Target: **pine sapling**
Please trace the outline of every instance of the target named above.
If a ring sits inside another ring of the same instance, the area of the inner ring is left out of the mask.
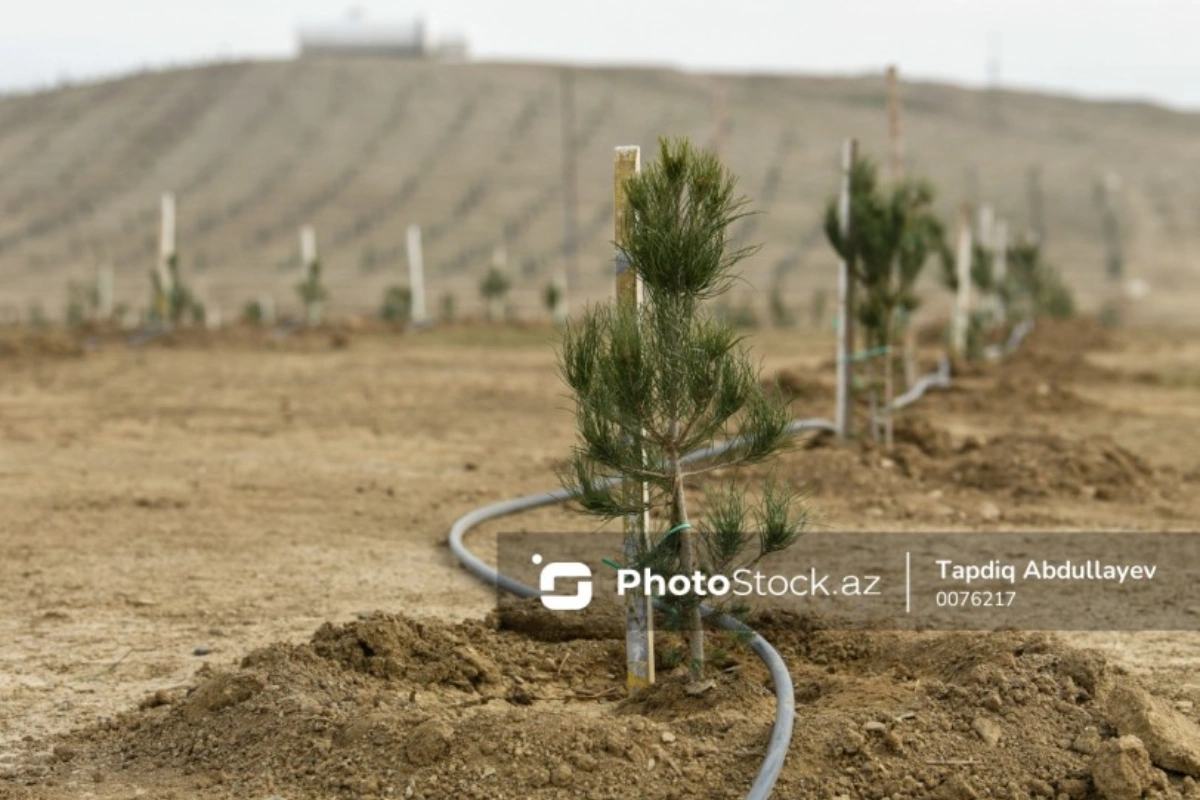
[[[811,326],[818,330],[824,328],[827,315],[827,311],[829,296],[828,290],[823,287],[819,287],[813,290],[810,301],[810,316]]]
[[[81,282],[74,280],[68,280],[66,292],[67,296],[64,319],[69,327],[77,327],[81,325],[88,319],[92,305],[88,287]]]
[[[769,310],[773,326],[777,328],[783,328],[792,327],[795,323],[795,315],[787,305],[782,276],[777,276],[770,289],[769,304]]]
[[[182,323],[186,318],[195,323],[204,323],[204,307],[183,280],[177,253],[171,252],[166,256],[163,265],[151,271],[152,294],[151,319],[157,323],[172,325]]]
[[[456,320],[457,306],[456,296],[450,292],[446,292],[441,295],[439,303],[439,310],[440,320],[444,323],[451,323]]]
[[[934,191],[929,183],[909,178],[886,190],[878,185],[877,167],[869,158],[859,158],[854,162],[850,177],[850,236],[844,237],[839,224],[837,201],[828,202],[825,225],[826,236],[839,256],[845,260],[859,288],[857,320],[864,330],[867,350],[876,365],[872,391],[874,398],[882,388],[881,410],[887,448],[892,446],[893,426],[891,410],[894,394],[895,351],[903,333],[899,324],[908,322],[919,303],[915,285],[929,257],[940,248],[944,237],[942,225],[933,212]]]
[[[297,292],[305,310],[305,324],[311,327],[320,324],[323,317],[325,304],[328,298],[328,291],[322,281],[322,265],[318,255],[315,232],[311,226],[304,226],[300,233],[300,245],[303,279],[297,286]]]
[[[263,308],[260,300],[252,299],[245,302],[242,307],[241,320],[248,325],[261,326],[264,324],[264,317]]]
[[[319,259],[315,258],[306,264],[304,280],[297,285],[297,291],[304,308],[306,325],[311,326],[319,325],[322,321],[325,303],[328,297],[328,291],[322,281],[322,266]]]
[[[971,285],[981,296],[994,298],[994,302],[971,314],[968,327],[966,354],[974,359],[983,353],[983,335],[986,327],[1001,321],[1011,326],[1042,316],[1068,317],[1074,314],[1074,300],[1058,271],[1044,260],[1039,237],[1027,235],[1012,241],[1005,239],[1003,256],[993,248],[973,245],[970,274]],[[952,292],[959,290],[954,258],[948,247],[942,250],[942,282]],[[997,307],[1005,309],[1002,321],[994,312]],[[999,264],[1003,265],[1002,273],[995,268]]]
[[[380,314],[382,321],[406,324],[412,320],[412,305],[413,295],[408,286],[392,286],[386,290]]]
[[[1010,314],[1010,320],[1017,322],[1028,321],[1040,316],[1048,316],[1054,318],[1069,318],[1075,314],[1074,298],[1055,267],[1043,260],[1040,240],[1025,236],[1009,246],[1006,259],[1007,267],[1005,278],[999,288]]]
[[[561,307],[564,296],[561,286],[556,279],[546,283],[543,289],[542,297],[543,305],[548,315],[556,322],[562,322]]]
[[[789,546],[803,532],[804,518],[795,514],[796,498],[785,490],[767,489],[756,512],[746,493],[733,488],[714,494],[706,513],[695,517],[690,498],[698,477],[716,470],[766,461],[784,448],[790,413],[784,398],[766,391],[737,333],[705,306],[726,292],[736,276],[733,268],[757,249],[730,245],[729,227],[747,215],[747,199],[735,194],[736,180],[712,153],[695,150],[687,140],[663,140],[658,161],[625,182],[630,214],[626,235],[616,246],[643,286],[642,304],[594,307],[566,326],[559,368],[576,401],[577,443],[562,479],[585,513],[609,520],[650,511],[654,530],[636,565],[664,575],[722,574],[741,559],[756,559]],[[700,598],[690,595],[665,602],[686,631],[692,676],[702,674],[706,658]],[[688,459],[689,452],[735,436],[742,444],[703,462]],[[642,482],[649,486],[648,501],[641,494]],[[746,533],[751,522],[758,522],[758,532]],[[613,486],[605,482],[611,477],[625,479]]]
[[[494,320],[503,316],[504,300],[511,287],[511,282],[506,273],[499,266],[492,266],[484,276],[479,285],[480,294],[485,303],[486,315],[489,320]]]

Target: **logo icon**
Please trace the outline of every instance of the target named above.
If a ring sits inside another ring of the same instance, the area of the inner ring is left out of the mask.
[[[592,584],[592,570],[583,562],[551,562],[542,568],[539,579],[540,599],[545,608],[555,611],[576,611],[584,609],[590,604],[593,595]],[[556,594],[556,583],[560,578],[567,579],[577,579],[575,594]],[[534,554],[531,561],[536,565],[540,565],[544,558],[539,554]]]

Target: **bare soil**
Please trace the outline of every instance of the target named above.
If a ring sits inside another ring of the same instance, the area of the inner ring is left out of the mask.
[[[250,331],[185,335],[132,347],[111,331],[64,339],[22,334],[0,340],[0,493],[6,512],[0,526],[0,797],[99,797],[732,798],[742,796],[756,770],[775,709],[768,677],[753,656],[734,640],[701,693],[665,663],[661,685],[634,702],[623,697],[620,645],[547,622],[535,607],[497,616],[494,595],[455,566],[443,542],[451,520],[480,504],[550,488],[573,429],[553,366],[553,330],[463,327],[411,335],[349,327],[272,339]],[[1200,345],[1182,331],[1144,330],[1112,334],[1079,324],[1038,328],[1027,349],[1006,362],[973,369],[948,391],[932,394],[899,420],[896,451],[811,438],[787,455],[777,474],[807,492],[820,524],[839,529],[1190,530],[1200,516]],[[801,798],[1093,797],[1091,751],[1117,732],[1105,700],[1113,685],[1140,681],[1192,719],[1200,696],[1200,636],[1184,633],[850,633],[828,629],[820,618],[763,611],[754,622],[785,656],[797,688],[798,726],[777,796]],[[828,416],[827,340],[811,335],[767,331],[754,339],[769,374],[787,369],[797,414]],[[547,508],[519,519],[527,530],[584,529],[567,511]],[[1189,797],[1195,785],[1173,772],[1150,796]],[[471,537],[480,553],[493,552],[497,523]]]

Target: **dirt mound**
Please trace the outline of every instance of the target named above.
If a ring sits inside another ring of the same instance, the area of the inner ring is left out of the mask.
[[[466,692],[493,693],[501,680],[496,665],[470,645],[468,640],[442,626],[429,626],[402,618],[378,616],[349,626],[337,626],[327,623],[315,633],[311,643],[314,653],[350,670],[418,686],[435,685],[453,687]],[[243,665],[254,665],[255,657],[251,655]]]
[[[1109,330],[1090,318],[1079,318],[1070,320],[1040,320],[1016,350],[994,360],[973,361],[956,359],[952,366],[952,374],[957,378],[974,378],[993,377],[1002,373],[1011,380],[1034,385],[1050,380],[1063,384],[1079,381],[1104,382],[1125,379],[1121,374],[1090,362],[1087,357],[1088,352],[1110,351],[1118,346]],[[919,344],[926,347],[946,347],[945,322],[923,326],[918,335]],[[1003,336],[988,343],[1003,346]]]
[[[928,396],[929,403],[940,409],[954,413],[1019,415],[1031,413],[1048,414],[1073,413],[1095,408],[1095,404],[1085,399],[1056,380],[1046,378],[1057,373],[1051,371],[1034,378],[1005,373],[985,373],[993,380],[962,382]]]
[[[991,392],[1001,395],[1004,401],[1016,405],[1027,411],[1046,413],[1061,413],[1076,412],[1091,408],[1094,404],[1082,398],[1071,390],[1052,380],[1028,381],[1018,377],[1002,376],[996,383]]]
[[[84,355],[85,347],[83,339],[79,336],[63,331],[27,332],[22,331],[0,335],[0,360],[34,360],[64,358],[75,358]]]
[[[950,337],[949,332],[951,321],[946,318],[940,318],[921,324],[916,328],[915,335],[916,343],[923,347],[940,346],[944,347],[948,345]]]
[[[895,444],[902,446],[909,445],[916,448],[928,457],[939,457],[951,452],[952,446],[949,433],[932,425],[926,417],[915,413],[908,412],[895,417],[893,434]]]
[[[657,686],[635,699],[622,699],[620,645],[592,641],[540,642],[478,623],[449,625],[378,614],[348,625],[321,627],[309,645],[274,645],[251,654],[232,670],[203,669],[187,693],[161,691],[121,717],[56,740],[22,771],[0,780],[0,795],[9,781],[50,787],[112,789],[147,780],[177,788],[176,796],[327,798],[621,798],[738,798],[754,776],[775,710],[770,682],[756,658],[734,640],[721,642],[731,653],[706,682],[690,682],[680,670],[665,672]],[[1065,648],[1045,635],[866,633],[823,630],[818,618],[770,611],[753,620],[788,660],[797,688],[797,731],[779,787],[779,797],[951,798],[1089,796],[1090,754],[1101,740],[1115,736],[1102,703],[1114,677],[1100,656]],[[1181,796],[1170,787],[1161,797]]]
[[[790,403],[793,416],[798,418],[814,416],[825,417],[832,413],[835,397],[835,388],[824,379],[833,374],[832,370],[825,373],[810,370],[790,369],[779,370],[772,378],[767,378],[762,381],[763,389],[779,391]]]
[[[527,797],[556,797],[568,786],[600,791],[615,771],[628,767],[631,760],[643,767],[663,741],[657,725],[612,713],[621,691],[614,678],[624,662],[609,641],[545,645],[477,623],[458,625],[419,622],[400,616],[377,615],[348,625],[321,627],[308,645],[276,645],[251,653],[233,671],[202,670],[186,694],[159,692],[133,711],[59,742],[48,766],[33,766],[27,775],[59,783],[79,779],[100,784],[119,779],[128,768],[178,774],[191,791],[218,796],[356,797],[403,796],[423,798],[493,797],[498,786]],[[679,783],[679,774],[667,768],[647,777],[646,782]],[[580,705],[601,706],[610,713],[576,710]]]
[[[927,486],[981,492],[1010,498],[1083,499],[1136,502],[1169,497],[1174,480],[1170,471],[1158,469],[1103,434],[1071,439],[1048,433],[1010,434],[990,438],[972,436],[957,440],[922,414],[908,413],[895,418],[895,446],[890,452],[863,438],[847,446],[825,437],[811,441],[802,453],[784,460],[789,484],[803,488],[812,496],[852,494],[871,498],[875,506],[886,507],[890,501]]]
[[[781,649],[792,665],[797,689],[797,724],[790,764],[788,797],[939,798],[1097,798],[1091,778],[1095,748],[1119,734],[1107,698],[1116,686],[1129,685],[1129,679],[1114,673],[1099,654],[1062,647],[1052,636],[1023,633],[913,635],[872,633],[858,636],[832,631],[807,631],[790,638],[786,627],[759,619],[760,630]],[[1161,799],[1186,794],[1192,785],[1181,774],[1159,775]]]
[[[1022,345],[1035,350],[1045,349],[1076,352],[1110,350],[1117,346],[1112,330],[1093,317],[1076,317],[1071,319],[1059,320],[1048,318],[1040,319]]]
[[[1110,383],[1129,379],[1118,372],[1095,364],[1088,360],[1084,351],[1060,351],[1032,346],[1012,354],[996,365],[996,369],[1001,369],[1014,380],[1036,385],[1050,377],[1058,383]]]
[[[986,441],[970,440],[948,463],[934,465],[931,471],[934,476],[961,487],[1009,494],[1012,498],[1031,497],[1072,496],[1108,500],[1133,500],[1144,499],[1154,495],[1156,472],[1150,465],[1106,436],[1093,436],[1078,440],[1068,440],[1053,434],[1024,435],[1012,434]]]
[[[1092,363],[1086,357],[1088,352],[1112,350],[1117,346],[1110,331],[1091,319],[1082,318],[1064,321],[1041,320],[1018,349],[1004,358],[998,365],[1015,381],[1034,384],[1051,379],[1059,383],[1084,382],[1108,382],[1122,379],[1119,373]]]
[[[614,604],[594,603],[583,614],[564,614],[550,611],[536,600],[506,598],[486,621],[499,630],[515,632],[541,642],[565,642],[577,640],[602,639],[615,640],[624,637],[624,611]]]
[[[823,400],[832,396],[831,388],[819,379],[816,373],[809,373],[794,369],[784,369],[777,372],[773,379],[764,381],[765,386],[779,389],[789,400],[800,400],[804,401]]]

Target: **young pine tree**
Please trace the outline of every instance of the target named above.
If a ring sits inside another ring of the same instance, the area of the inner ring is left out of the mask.
[[[158,323],[180,324],[188,317],[195,323],[203,322],[205,311],[204,307],[184,282],[177,253],[171,253],[167,258],[165,264],[165,279],[163,271],[156,269],[151,271],[152,293],[151,318]]]
[[[308,326],[315,326],[321,323],[324,311],[324,307],[329,295],[328,290],[322,280],[322,265],[319,259],[314,258],[305,265],[304,280],[297,285],[296,289],[305,311],[305,321]]]
[[[412,294],[410,288],[406,286],[391,286],[386,289],[380,312],[381,319],[386,322],[397,323],[410,323],[412,316]]]
[[[894,396],[894,349],[900,338],[899,319],[909,319],[919,304],[915,285],[930,255],[941,249],[944,236],[942,224],[933,211],[934,191],[925,181],[905,180],[887,190],[879,185],[876,165],[869,158],[856,161],[850,176],[850,237],[843,238],[838,220],[836,199],[827,205],[825,225],[826,236],[839,256],[847,262],[851,274],[859,287],[858,320],[864,330],[868,352],[878,353],[874,391],[883,390],[882,408],[887,447],[892,444],[892,422],[891,407]]]
[[[773,326],[777,328],[783,328],[792,327],[795,323],[795,315],[787,305],[784,290],[783,280],[781,276],[777,276],[772,285],[769,297],[769,310]]]
[[[480,281],[479,292],[485,303],[486,315],[489,321],[503,317],[503,311],[504,301],[511,287],[511,281],[505,272],[497,266],[492,266]]]
[[[714,470],[764,461],[780,451],[787,437],[789,410],[783,398],[763,391],[755,368],[733,329],[710,314],[704,303],[725,293],[736,276],[733,268],[756,248],[730,246],[729,226],[746,215],[747,200],[735,194],[735,179],[711,153],[694,150],[686,140],[663,140],[658,162],[628,180],[629,226],[618,247],[644,288],[642,305],[594,307],[567,326],[560,356],[560,371],[574,395],[578,435],[570,466],[561,477],[586,513],[610,520],[643,512],[642,482],[649,486],[649,506],[656,531],[650,531],[651,546],[638,554],[638,568],[650,567],[662,575],[724,574],[793,543],[803,531],[805,516],[796,512],[795,496],[769,486],[758,509],[737,489],[716,493],[706,515],[694,517],[688,500],[698,476]],[[701,674],[706,658],[699,598],[687,597],[667,604],[687,632],[692,675]],[[735,436],[742,444],[702,462],[687,459],[688,453]],[[605,482],[611,476],[625,479],[613,486]]]
[[[1048,316],[1054,318],[1068,318],[1074,315],[1075,309],[1073,296],[1056,268],[1044,260],[1040,240],[1024,237],[1009,246],[1007,253],[1008,272],[998,289],[1016,320],[1030,320],[1038,316]]]
[[[542,295],[543,305],[548,314],[555,323],[561,323],[565,317],[563,305],[565,294],[561,281],[554,279],[545,284]]]

